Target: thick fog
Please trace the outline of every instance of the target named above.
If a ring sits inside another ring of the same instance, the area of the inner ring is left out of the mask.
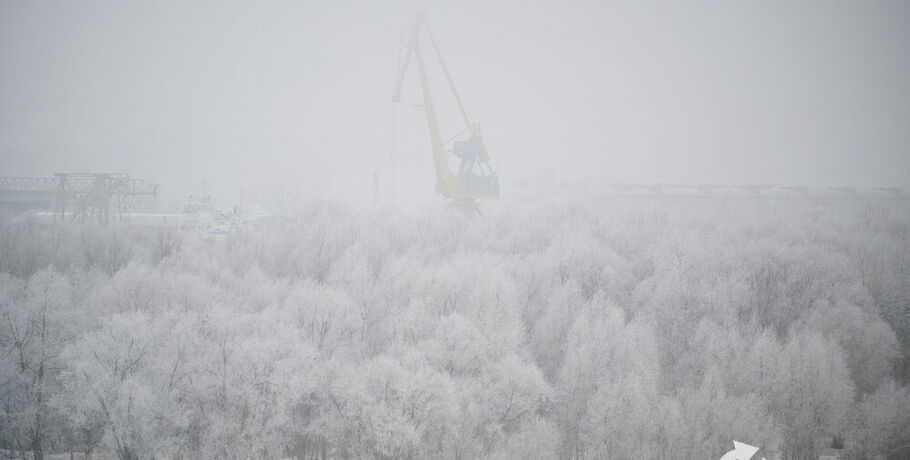
[[[419,92],[396,107],[390,103],[401,31],[423,10],[443,53],[470,116],[481,124],[488,148],[505,186],[520,181],[859,186],[910,186],[910,52],[910,9],[906,2],[628,2],[279,2],[263,5],[241,2],[87,2],[4,2],[0,7],[0,168],[5,176],[41,176],[60,171],[121,171],[158,180],[175,197],[201,192],[204,181],[215,194],[234,201],[241,187],[275,193],[280,184],[290,192],[370,200],[374,170],[384,185],[389,178],[391,137],[396,132],[398,180],[410,196],[432,187],[425,123],[411,104],[420,103]],[[443,79],[430,80],[441,93]]]
[[[0,459],[565,460],[910,460],[910,48],[910,1],[680,2],[128,2],[0,1]]]

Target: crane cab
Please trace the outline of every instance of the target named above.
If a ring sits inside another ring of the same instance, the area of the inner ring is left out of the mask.
[[[474,134],[466,139],[453,142],[452,154],[460,159],[460,163],[456,180],[460,182],[459,193],[451,197],[458,199],[494,199],[499,197],[499,186],[498,175],[489,167],[489,159],[482,139],[479,134]],[[476,125],[474,131],[477,132]]]

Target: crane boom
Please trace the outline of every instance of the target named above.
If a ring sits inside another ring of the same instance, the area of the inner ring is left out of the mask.
[[[446,78],[454,97],[464,121],[467,129],[471,129],[471,123],[468,117],[461,100],[455,87],[447,67],[444,61],[433,36],[428,27],[426,27],[427,35],[434,50],[439,60],[441,68]],[[423,18],[422,14],[420,18]],[[424,26],[425,24],[425,18],[424,20]]]
[[[399,102],[404,79],[412,54],[413,47],[409,43],[406,49],[406,53],[403,61],[401,61],[396,80],[396,86],[395,91],[392,98],[393,102]]]
[[[473,202],[477,199],[494,199],[499,197],[499,188],[498,177],[489,164],[489,157],[480,134],[479,126],[469,119],[436,43],[426,24],[425,16],[421,14],[410,29],[403,37],[407,42],[404,59],[399,66],[395,90],[392,98],[393,102],[399,102],[404,80],[412,55],[415,59],[423,100],[423,108],[427,121],[437,182],[436,187],[438,192],[446,197],[461,201]],[[443,141],[435,108],[426,68],[426,63],[421,51],[420,34],[421,29],[425,30],[445,76],[466,126],[463,131],[468,133],[467,139]],[[457,174],[453,173],[449,166],[449,153],[461,159]],[[452,142],[452,150],[447,150],[446,145]]]

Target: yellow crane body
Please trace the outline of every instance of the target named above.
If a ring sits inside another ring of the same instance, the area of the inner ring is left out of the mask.
[[[427,121],[437,183],[437,191],[445,197],[460,201],[472,201],[480,199],[499,199],[499,185],[498,176],[490,167],[488,154],[480,132],[479,125],[471,122],[468,117],[433,37],[427,26],[423,15],[419,15],[413,26],[407,31],[404,37],[407,41],[404,63],[400,65],[396,88],[393,97],[393,102],[399,102],[406,71],[412,56],[416,59],[416,64],[422,92],[423,106]],[[444,142],[441,135],[426,68],[426,63],[421,49],[420,34],[421,28],[425,30],[452,92],[465,124],[463,131],[467,134],[467,138],[454,139],[450,142]],[[449,165],[449,155],[453,155],[460,160],[458,171],[453,173]],[[446,149],[450,143],[452,148]]]

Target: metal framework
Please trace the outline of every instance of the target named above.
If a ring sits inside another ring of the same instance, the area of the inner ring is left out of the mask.
[[[84,222],[93,220],[102,223],[108,223],[111,219],[124,220],[128,218],[130,210],[136,197],[147,197],[156,200],[158,193],[158,184],[149,180],[131,178],[128,174],[118,173],[57,173],[52,177],[8,177],[0,178],[0,193],[7,197],[3,202],[10,202],[39,207],[46,203],[52,203],[55,221],[71,220]]]
[[[55,183],[53,178],[45,177],[0,177],[0,192],[53,192],[55,189]]]

